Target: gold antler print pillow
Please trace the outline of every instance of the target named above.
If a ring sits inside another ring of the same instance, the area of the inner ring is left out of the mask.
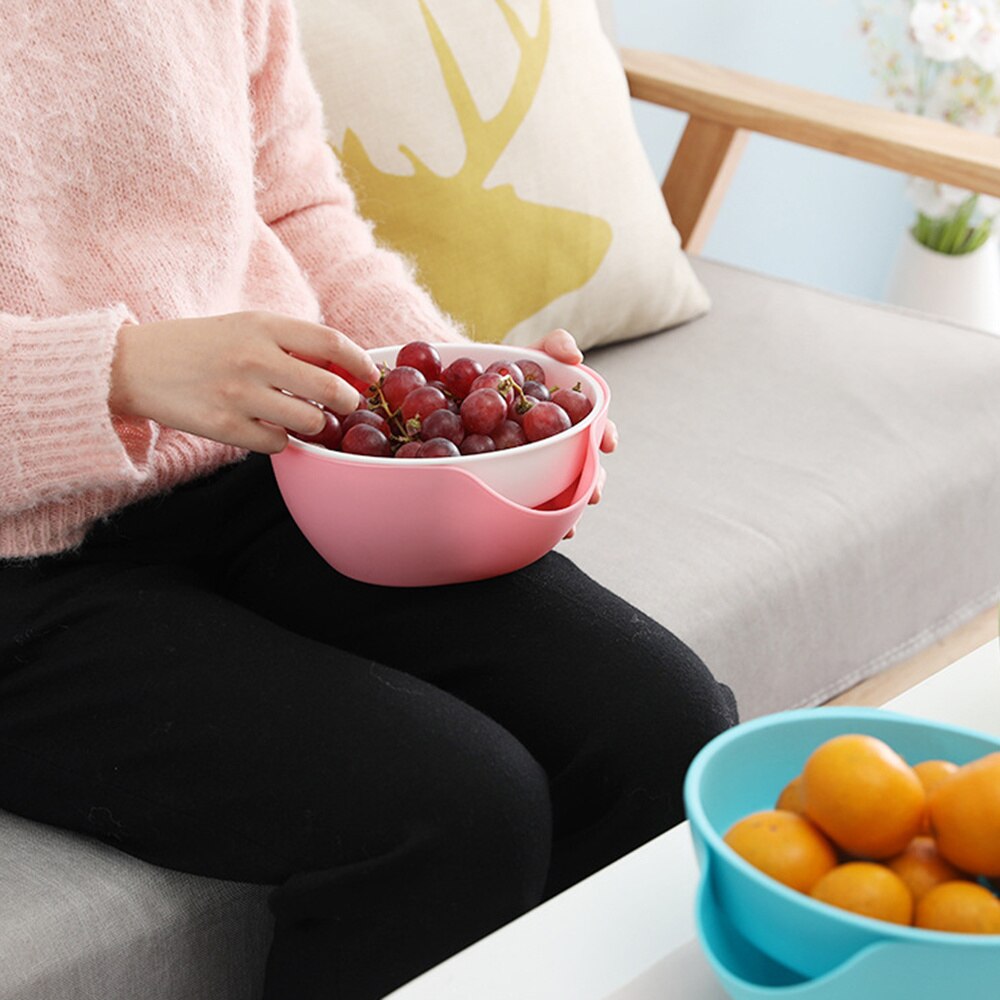
[[[615,51],[602,30],[594,0],[298,0],[302,38],[311,72],[323,99],[329,138],[379,240],[408,256],[437,302],[478,340],[528,344],[557,325],[571,330],[584,348],[665,329],[704,313],[709,301],[683,253],[633,123],[626,83]]]

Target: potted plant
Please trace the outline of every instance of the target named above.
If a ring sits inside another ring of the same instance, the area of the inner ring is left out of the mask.
[[[947,121],[964,128],[991,133],[1000,133],[1000,0],[867,0],[861,4],[861,24],[873,73],[879,80],[885,98],[898,110]],[[1000,200],[915,177],[907,185],[917,216],[902,243],[888,294],[891,301],[1000,333],[1000,252],[993,223],[1000,209]]]

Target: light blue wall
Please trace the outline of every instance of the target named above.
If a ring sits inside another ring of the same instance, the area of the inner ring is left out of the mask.
[[[912,220],[900,174],[760,136],[752,136],[704,252],[705,256],[835,291],[874,299],[882,298],[901,235]],[[668,51],[818,91],[867,102],[878,102],[877,82],[870,76],[857,26],[857,4],[852,0],[623,0],[613,0],[619,44]],[[662,177],[683,128],[682,116],[634,101],[638,127],[657,176]]]

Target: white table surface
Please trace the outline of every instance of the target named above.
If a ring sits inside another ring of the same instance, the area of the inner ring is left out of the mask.
[[[703,956],[696,937],[693,912],[698,873],[687,825],[682,824],[455,956],[390,995],[395,1000],[727,1000]],[[889,709],[1000,735],[1000,646],[993,640],[884,706]]]

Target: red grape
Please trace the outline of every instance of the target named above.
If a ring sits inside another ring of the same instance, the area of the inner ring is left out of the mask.
[[[563,388],[556,391],[552,396],[552,402],[562,407],[570,417],[571,423],[575,425],[590,413],[593,405],[590,399],[576,388]]]
[[[523,423],[524,415],[539,401],[532,396],[517,396],[511,403],[508,408],[508,419],[513,420],[519,424]]]
[[[401,405],[401,415],[404,422],[408,422],[412,420],[421,420],[436,410],[446,408],[447,404],[447,399],[442,391],[426,385],[415,389],[406,396]]]
[[[502,395],[508,405],[514,400],[516,391],[508,376],[502,375],[496,372],[488,372],[479,376],[472,382],[469,394],[480,389],[493,389]]]
[[[526,380],[522,388],[525,395],[543,401],[550,401],[551,395],[546,385],[533,380]]]
[[[440,390],[446,395],[447,401],[447,408],[456,415],[459,411],[459,399],[453,396],[444,382],[440,380],[428,381],[428,385]]]
[[[484,371],[479,363],[468,357],[461,357],[452,362],[442,371],[441,380],[451,394],[459,398],[463,398],[468,395],[472,381]]]
[[[415,441],[410,441],[401,445],[396,451],[394,457],[399,458],[413,458],[417,457],[423,442]]]
[[[360,423],[353,426],[344,434],[341,447],[345,453],[382,457],[387,457],[391,455],[391,448],[388,438],[374,427],[364,423]]]
[[[383,416],[371,410],[359,409],[344,418],[342,422],[342,428],[344,435],[353,427],[360,424],[366,424],[375,428],[388,439],[390,435],[390,428]]]
[[[335,451],[340,445],[343,435],[341,423],[337,416],[323,409],[324,419],[324,426],[317,434],[309,435],[292,432],[295,437],[303,441],[314,443]]]
[[[553,402],[538,401],[525,415],[522,426],[527,440],[533,442],[549,437],[568,429],[572,426],[570,418],[564,409]]]
[[[475,390],[469,394],[461,404],[460,412],[462,420],[467,432],[474,434],[489,434],[506,418],[507,404],[501,395],[493,389],[485,388]]]
[[[533,381],[542,385],[546,385],[546,379],[545,372],[537,362],[530,360],[520,360],[517,363],[524,377],[525,381]]]
[[[389,371],[383,378],[381,387],[383,396],[390,410],[394,412],[399,409],[403,401],[410,392],[425,385],[427,379],[417,368],[406,366],[401,366]]]
[[[420,446],[417,458],[458,457],[460,453],[458,446],[452,441],[442,437],[437,437],[424,442]]]
[[[461,417],[448,409],[440,409],[429,414],[423,421],[420,430],[420,436],[423,440],[427,441],[433,438],[446,438],[459,446],[466,435]]]
[[[505,420],[492,432],[491,436],[498,450],[504,450],[523,445],[528,442],[521,425],[512,420]]]
[[[479,434],[472,434],[465,437],[460,446],[460,451],[462,455],[478,454],[491,452],[496,450],[496,444],[490,436]]]
[[[502,376],[509,376],[517,386],[523,386],[525,379],[521,369],[517,363],[507,360],[494,362],[486,368],[486,373],[496,373]]]
[[[410,366],[420,371],[427,381],[432,381],[440,378],[442,371],[442,361],[436,348],[431,344],[420,341],[408,342],[401,348],[396,357],[396,366]]]

